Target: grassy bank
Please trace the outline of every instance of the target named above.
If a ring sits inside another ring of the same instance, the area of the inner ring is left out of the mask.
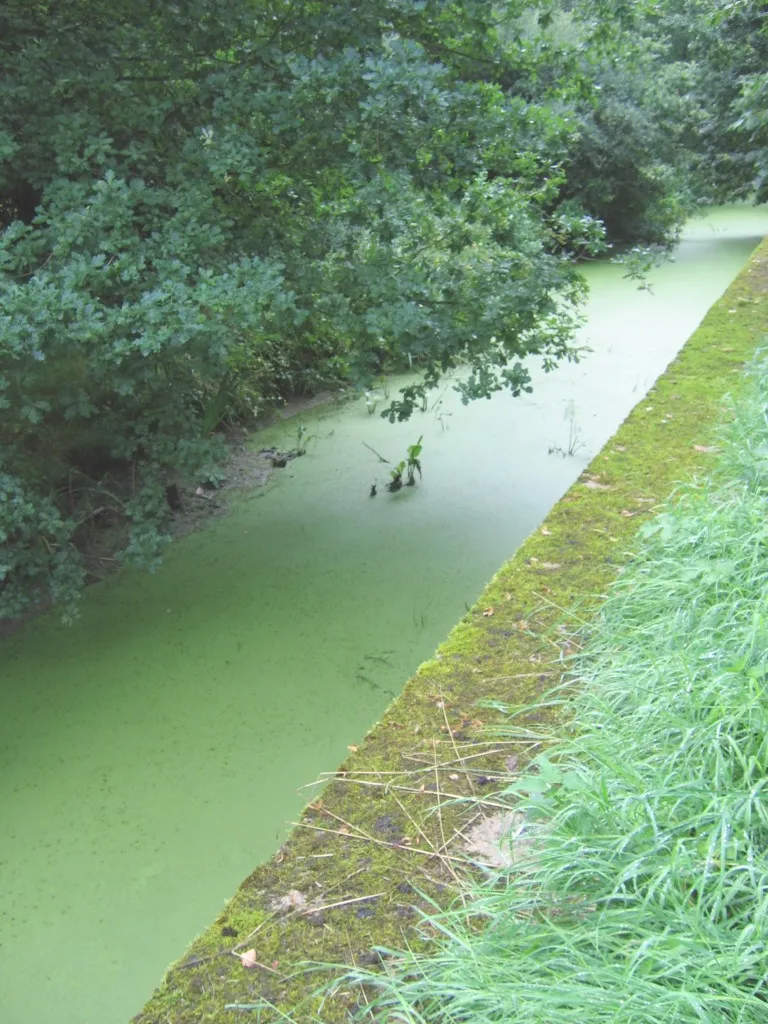
[[[526,817],[509,840],[513,864],[468,892],[458,909],[431,919],[428,928],[444,935],[439,953],[399,957],[379,996],[382,1019],[412,1022],[619,1022],[763,1022],[768,1014],[768,617],[768,531],[765,515],[768,481],[768,361],[751,373],[749,390],[730,429],[720,471],[691,485],[641,529],[639,550],[618,579],[589,634],[570,681],[573,741],[535,760],[529,775],[512,779],[496,797]]]
[[[196,941],[136,1019],[137,1024],[222,1024],[241,1011],[245,1019],[279,1020],[284,1012],[301,1021],[345,1022],[360,1008],[360,990],[344,986],[319,1009],[306,977],[295,969],[305,959],[365,966],[380,963],[379,947],[419,941],[419,908],[449,904],[465,885],[466,837],[479,812],[491,816],[499,809],[490,793],[513,763],[521,770],[540,749],[538,735],[546,733],[547,741],[562,731],[562,708],[542,703],[543,695],[559,682],[575,648],[582,619],[588,619],[623,563],[633,536],[680,480],[712,463],[711,432],[721,414],[721,403],[767,327],[768,246],[762,246],[723,298],[714,307],[648,397],[640,403],[582,477],[492,581],[472,611],[455,628],[432,660],[423,665],[366,740],[315,794],[300,823],[278,855],[247,878],[215,923]],[[517,735],[500,744],[493,733],[506,719],[502,713],[476,707],[479,699],[505,700],[524,707],[515,724],[535,738]],[[565,608],[574,624],[562,629]]]

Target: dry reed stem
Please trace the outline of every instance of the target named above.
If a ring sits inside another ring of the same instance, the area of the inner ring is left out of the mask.
[[[443,852],[446,848],[446,841],[442,813],[440,778],[438,769],[435,766],[435,790],[437,806],[438,825],[442,842],[440,848],[435,850],[442,858]],[[467,903],[464,888],[452,863],[449,860],[446,865],[452,876],[458,888],[459,897],[465,910],[467,910]],[[437,749],[433,739],[433,750],[435,758],[435,763],[437,763]],[[469,926],[469,919],[467,916],[467,926]]]
[[[383,841],[363,833],[356,834],[338,829],[327,828],[304,822],[291,822],[291,826],[304,828],[325,833],[338,835],[347,839],[356,839],[366,841],[383,847],[415,853],[430,858],[435,858],[443,860],[451,860],[464,865],[467,863],[466,859],[447,854],[439,855],[430,850],[423,850],[418,847]]]
[[[439,705],[441,709],[446,727],[457,759],[461,760],[461,756],[458,749],[453,731],[448,720],[444,697],[440,699]],[[473,794],[475,793],[474,787],[470,779],[468,778],[470,788]],[[436,748],[433,741],[433,748],[435,752],[435,761],[436,759]]]
[[[555,676],[556,672],[546,671],[536,671],[495,677],[483,677],[483,682],[498,682],[513,681],[526,678],[545,677]]]
[[[383,891],[378,893],[357,897],[348,898],[334,903],[317,906],[309,906],[302,908],[301,913],[309,915],[359,902],[375,899],[387,894]]]
[[[323,783],[332,778],[354,775],[374,775],[378,776],[391,775],[416,775],[424,773],[422,769],[407,769],[382,771],[374,770],[343,769],[339,771],[325,771],[319,773],[319,779],[302,787],[305,788]],[[430,770],[436,767],[441,770],[448,770],[455,767],[457,763],[481,757],[504,753],[503,749],[492,749],[477,752],[473,754],[459,755],[458,759],[453,759],[441,762],[436,765],[431,762],[423,762],[429,765]],[[487,743],[494,748],[509,745],[509,741],[496,740],[492,741],[476,741],[470,744],[474,747]],[[403,757],[409,760],[418,760],[417,756],[403,753]],[[440,742],[439,738],[436,742]]]
[[[250,933],[246,937],[233,947],[233,948],[230,952],[239,957],[239,955],[236,950],[249,943],[252,938],[264,927],[276,917],[276,912],[270,912],[266,918]]]
[[[483,817],[482,813],[478,812],[467,822],[460,828],[454,830],[454,832],[441,849],[440,853],[457,840],[465,837],[465,833],[479,818]]]
[[[403,792],[422,796],[434,795],[434,789],[419,789],[412,787],[401,786],[386,782],[377,782],[370,780],[343,778],[336,780],[345,783],[376,788],[382,788],[387,792]],[[447,791],[441,791],[443,798],[453,799],[463,802],[470,802],[490,807],[506,810],[510,809],[509,805],[489,798],[476,796],[471,797],[465,794],[458,794]]]

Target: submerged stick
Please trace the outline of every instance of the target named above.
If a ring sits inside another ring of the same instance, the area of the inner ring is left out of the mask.
[[[380,462],[390,464],[390,461],[385,458],[377,451],[369,445],[364,441],[361,443],[369,450],[378,458]]]

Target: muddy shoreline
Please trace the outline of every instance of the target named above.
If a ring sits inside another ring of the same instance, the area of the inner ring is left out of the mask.
[[[176,508],[170,511],[165,527],[172,542],[201,529],[229,513],[233,494],[253,491],[265,486],[275,472],[279,472],[269,451],[257,447],[259,434],[279,423],[299,416],[318,407],[342,400],[349,395],[348,391],[332,392],[324,391],[312,396],[296,396],[249,429],[242,427],[232,428],[223,436],[228,452],[222,465],[223,479],[217,488],[208,488],[196,482],[178,483],[173,485]],[[116,574],[123,566],[119,555],[125,544],[127,523],[123,522],[97,531],[84,551],[86,562],[86,587],[95,586]],[[0,640],[13,634],[31,620],[54,609],[53,602],[47,599],[28,609],[20,616],[13,618],[0,618]]]

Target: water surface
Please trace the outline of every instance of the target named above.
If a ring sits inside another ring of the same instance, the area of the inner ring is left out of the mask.
[[[768,211],[741,207],[718,210],[690,225],[674,262],[654,273],[652,294],[622,279],[621,268],[597,264],[586,268],[592,289],[584,338],[593,350],[581,363],[536,376],[534,394],[517,400],[504,395],[463,408],[449,385],[433,396],[425,413],[395,427],[367,413],[363,400],[305,418],[314,439],[307,456],[275,475],[273,486],[240,500],[231,516],[176,544],[155,576],[126,572],[87,593],[80,620],[70,629],[46,615],[0,643],[0,814],[0,1021],[4,1024],[122,1024],[141,1007],[166,967],[215,916],[243,877],[274,851],[305,800],[298,788],[338,763],[477,596],[488,578],[540,521],[650,386],[746,260],[768,226]],[[424,479],[417,488],[369,498],[370,485],[384,470],[362,441],[395,462],[423,434]],[[295,423],[274,429],[269,441],[291,447]],[[579,443],[575,456],[560,458],[547,449],[568,446],[570,436]]]

